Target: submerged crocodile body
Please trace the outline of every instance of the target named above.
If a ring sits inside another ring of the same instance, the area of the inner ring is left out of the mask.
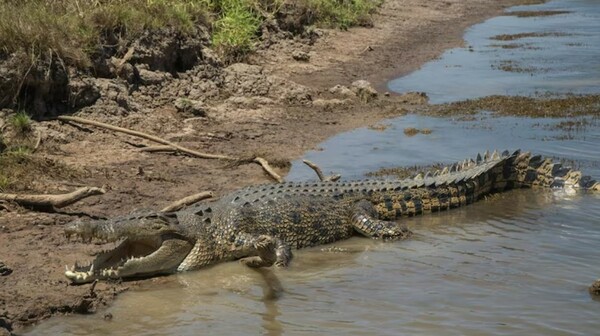
[[[348,238],[354,234],[381,239],[404,239],[412,233],[401,223],[393,220],[403,217],[451,209],[472,203],[491,193],[525,187],[574,188],[600,190],[600,184],[592,179],[551,160],[517,151],[512,153],[478,155],[476,160],[466,160],[439,171],[402,180],[373,180],[269,184],[244,188],[227,195],[216,201],[198,205],[174,213],[140,212],[111,220],[71,223],[66,229],[66,234],[78,236],[86,240],[121,241],[117,248],[98,254],[90,265],[69,267],[65,274],[73,283],[84,283],[99,279],[145,277],[197,269],[221,262],[239,259],[250,267],[285,266],[291,261],[293,249],[325,244]]]

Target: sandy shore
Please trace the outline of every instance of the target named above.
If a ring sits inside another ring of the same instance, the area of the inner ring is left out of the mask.
[[[220,106],[207,106],[207,116],[197,117],[182,114],[172,105],[166,104],[153,108],[147,90],[143,96],[130,95],[130,102],[148,107],[128,114],[104,113],[104,107],[81,111],[79,115],[155,134],[198,150],[240,157],[264,156],[273,163],[281,163],[275,168],[284,175],[288,168],[286,164],[334,134],[357,127],[372,125],[385,118],[399,115],[427,101],[418,95],[379,97],[368,102],[328,91],[335,85],[349,86],[354,80],[367,79],[380,91],[385,91],[386,80],[415,70],[428,61],[437,57],[447,48],[461,46],[464,28],[500,13],[504,7],[530,1],[506,0],[453,0],[431,3],[418,0],[387,0],[374,19],[374,28],[353,28],[347,31],[325,30],[313,45],[293,40],[283,40],[259,52],[251,61],[253,67],[242,70],[259,79],[283,78],[305,91],[308,102],[276,103],[266,95],[235,100],[219,101]],[[99,283],[91,293],[89,285],[71,287],[63,276],[64,265],[88,258],[98,250],[99,246],[67,241],[63,234],[63,225],[81,214],[104,217],[117,216],[138,208],[161,208],[176,199],[204,190],[212,190],[218,195],[245,185],[271,182],[259,167],[252,164],[229,167],[222,162],[175,155],[142,152],[132,144],[141,140],[93,128],[49,121],[34,125],[44,134],[44,140],[32,165],[38,165],[45,173],[36,178],[29,191],[56,193],[73,190],[77,186],[108,186],[110,191],[105,195],[84,200],[57,213],[42,213],[9,206],[10,211],[0,210],[0,260],[13,272],[0,278],[0,334],[14,332],[56,314],[94,312],[109,304],[119,292],[136,286],[138,282],[116,283]],[[310,55],[309,62],[298,62],[290,56],[297,49]],[[162,280],[150,279],[146,284]]]

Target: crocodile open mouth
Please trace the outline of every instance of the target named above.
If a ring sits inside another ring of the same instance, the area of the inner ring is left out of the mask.
[[[98,253],[93,261],[86,265],[78,265],[78,263],[70,267],[66,266],[65,276],[74,283],[87,283],[97,279],[101,279],[120,278],[123,270],[131,268],[143,261],[146,257],[155,252],[161,247],[162,239],[158,238],[151,238],[139,239],[127,238],[117,243],[116,247]]]

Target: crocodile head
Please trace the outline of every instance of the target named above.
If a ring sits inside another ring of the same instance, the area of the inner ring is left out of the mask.
[[[178,231],[176,219],[165,214],[154,212],[146,212],[144,213],[136,213],[120,219],[89,221],[75,221],[67,225],[64,232],[68,238],[74,236],[82,239],[86,242],[97,241],[104,243],[116,243],[115,247],[99,253],[89,265],[83,266],[75,265],[66,269],[65,276],[74,283],[87,283],[99,279],[109,279],[145,277],[174,272],[193,247],[193,242]]]

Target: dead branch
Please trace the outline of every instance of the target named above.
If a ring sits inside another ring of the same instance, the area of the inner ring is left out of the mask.
[[[84,187],[67,194],[50,195],[46,194],[38,195],[24,195],[4,193],[0,193],[0,200],[3,200],[17,203],[21,205],[40,207],[48,207],[61,208],[67,206],[87,197],[106,193],[105,188],[89,187]]]
[[[263,158],[259,157],[254,157],[253,162],[260,164],[267,173],[274,179],[279,183],[283,183],[284,179],[273,170],[270,166],[268,162],[268,161]]]
[[[123,58],[117,61],[116,68],[116,73],[119,73],[122,68],[126,62],[130,60],[134,53],[135,49],[133,46],[131,46],[126,53]]]
[[[303,164],[304,163],[308,166],[314,170],[320,180],[321,181],[326,182],[330,181],[333,182],[339,180],[342,176],[338,174],[327,176],[323,174],[321,169],[317,165],[312,162],[308,160],[303,160]]]
[[[67,116],[58,116],[57,119],[63,121],[72,122],[94,126],[111,130],[117,132],[123,133],[134,136],[139,137],[165,145],[166,146],[159,146],[147,147],[140,149],[143,151],[152,152],[163,151],[167,151],[171,150],[184,153],[195,157],[211,159],[218,159],[242,162],[243,160],[224,155],[201,153],[168,141],[159,137],[145,133],[124,128],[82,118]],[[267,160],[260,157],[256,157],[251,161],[261,165],[264,170],[273,178],[280,183],[284,181],[282,177],[277,174],[270,166]]]
[[[42,133],[38,130],[36,130],[36,132],[38,136],[36,140],[36,142],[33,148],[33,152],[37,151],[41,143],[42,139]]]
[[[213,197],[213,193],[209,191],[207,192],[203,192],[188,196],[181,199],[170,204],[161,210],[161,212],[173,212],[178,210],[185,206],[195,203],[204,199],[211,198]]]
[[[123,133],[134,136],[139,137],[169,146],[170,146],[180,151],[192,156],[209,159],[236,160],[235,158],[229,156],[214,154],[203,153],[189,149],[156,136],[145,133],[124,128],[82,118],[67,116],[58,116],[57,119],[63,121],[68,121],[77,123],[90,125],[111,130],[117,132]]]
[[[178,152],[178,150],[170,146],[166,145],[161,145],[163,146],[149,146],[140,148],[139,150],[143,152]]]

